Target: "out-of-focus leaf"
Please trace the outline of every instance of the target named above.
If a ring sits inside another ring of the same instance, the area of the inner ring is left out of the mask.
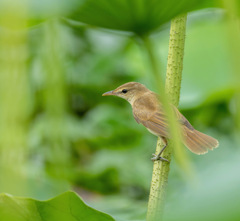
[[[0,12],[2,16],[6,14],[8,17],[11,13],[11,17],[7,20],[9,20],[9,25],[11,22],[11,20],[15,15],[14,11],[19,10],[21,10],[21,14],[25,17],[26,20],[29,25],[35,25],[47,19],[55,17],[59,17],[66,16],[70,14],[75,10],[80,7],[84,0],[50,0],[52,1],[44,0],[39,1],[37,0],[23,0],[19,1],[15,0],[11,1],[4,0],[0,0]],[[1,22],[0,21],[0,25],[5,25],[3,26],[7,25]]]
[[[231,59],[228,53],[227,43],[227,39],[225,35],[225,26],[224,22],[212,22],[210,23],[205,23],[199,24],[197,28],[192,27],[187,36],[186,43],[186,48],[184,62],[184,66],[182,90],[182,98],[185,106],[188,107],[196,106],[206,102],[217,102],[228,99],[234,94],[235,86],[234,79],[232,74]]]
[[[240,200],[240,194],[239,190],[240,178],[238,171],[239,165],[239,151],[234,152],[233,150],[224,150],[224,146],[220,146],[217,154],[210,155],[219,160],[213,163],[204,168],[203,163],[201,173],[199,173],[199,185],[186,188],[181,190],[177,190],[174,196],[171,197],[170,202],[165,212],[165,220],[170,221],[178,220],[181,221],[188,221],[193,220],[200,221],[204,220],[209,221],[215,220],[224,221],[228,220],[231,221],[235,221],[239,220],[240,214],[239,208]],[[229,158],[224,157],[227,155],[220,155],[220,152],[228,153]]]
[[[77,185],[88,190],[91,190],[95,192],[99,192],[105,194],[109,194],[114,193],[119,191],[119,182],[118,169],[109,167],[103,171],[102,171],[98,174],[89,173],[89,172],[83,170],[79,170],[81,171],[75,173],[75,176],[74,176],[72,181]]]
[[[136,34],[142,35],[154,31],[177,15],[201,8],[210,7],[214,6],[214,0],[201,0],[203,1],[195,0],[127,0],[97,0],[86,0],[76,13],[71,16],[71,18],[84,23],[105,28],[138,33]]]
[[[1,220],[22,221],[26,221],[30,220],[39,221],[45,220],[58,221],[60,220],[65,221],[75,221],[79,220],[84,221],[96,221],[94,220],[103,221],[115,221],[111,216],[104,213],[96,210],[86,205],[79,196],[72,192],[67,192],[63,194],[47,201],[38,201],[33,199],[25,198],[21,198],[15,197],[5,194],[0,194],[0,214]]]

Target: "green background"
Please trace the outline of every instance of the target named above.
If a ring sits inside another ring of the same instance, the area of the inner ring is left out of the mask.
[[[144,45],[140,37],[148,36],[152,42],[161,72],[161,77],[165,77],[167,60],[170,20],[178,14],[189,12],[187,22],[183,76],[180,99],[180,110],[195,128],[218,139],[220,143],[219,148],[199,157],[186,150],[191,166],[191,175],[173,159],[171,167],[165,213],[165,220],[237,220],[240,214],[238,210],[240,177],[239,172],[239,79],[239,33],[233,23],[229,23],[227,15],[222,6],[214,1],[176,1],[118,0],[110,1],[104,0],[62,1],[25,1],[9,4],[5,1],[0,1],[1,14],[0,19],[0,77],[0,131],[1,171],[0,192],[40,200],[46,200],[69,190],[75,191],[87,204],[112,215],[117,220],[145,220],[152,169],[151,155],[155,151],[156,137],[149,133],[143,126],[136,123],[132,115],[130,105],[124,100],[114,97],[101,97],[102,93],[113,89],[126,82],[135,81],[145,84],[150,90],[158,91],[154,87],[154,79]],[[64,204],[68,209],[76,206],[79,211],[86,212],[85,204],[73,193],[69,192],[53,200],[58,210],[49,212],[46,219],[58,220]],[[45,213],[45,208],[49,209],[48,202],[13,197],[31,218]],[[17,206],[3,194],[0,199],[0,214],[7,214]],[[43,209],[37,212],[32,209],[33,204],[43,205]],[[79,220],[72,213],[64,220]],[[74,203],[70,204],[63,197],[74,197]],[[235,2],[235,11],[228,12],[237,15],[239,2]],[[105,220],[113,220],[110,216],[103,214]],[[98,213],[92,212],[94,216],[98,217]]]

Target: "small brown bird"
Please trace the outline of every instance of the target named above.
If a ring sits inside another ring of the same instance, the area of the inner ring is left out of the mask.
[[[159,100],[158,95],[148,89],[142,84],[135,82],[130,82],[124,84],[120,86],[114,90],[104,93],[103,96],[115,95],[122,98],[126,100],[131,104],[134,118],[137,122],[142,124],[153,134],[162,138],[165,143],[165,145],[159,153],[158,155],[154,155],[153,160],[161,160],[168,161],[160,156],[163,152],[167,145],[167,139],[171,138],[169,137],[169,129],[167,117],[163,110],[162,104]],[[212,150],[218,146],[218,141],[213,138],[194,129],[187,119],[181,114],[175,106],[172,106],[177,119],[180,125],[180,129],[183,138],[183,142],[187,148],[191,151],[196,154],[203,154],[207,153],[209,149]]]

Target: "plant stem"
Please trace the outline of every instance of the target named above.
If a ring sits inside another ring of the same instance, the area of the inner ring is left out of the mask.
[[[168,60],[165,87],[166,92],[169,96],[170,101],[173,105],[178,106],[179,102],[182,76],[183,64],[184,49],[185,41],[185,37],[186,25],[187,15],[181,15],[183,16],[179,16],[172,20],[171,25],[169,44]]]
[[[184,47],[186,23],[187,15],[182,15],[173,19],[171,23],[169,46],[168,59],[166,81],[165,86],[166,98],[170,100],[168,101],[178,107],[180,92],[183,64]],[[168,181],[168,176],[170,168],[170,163],[161,161],[154,161],[153,171],[151,185],[149,200],[148,205],[147,217],[147,221],[162,220],[163,211],[165,202],[166,193],[166,189]],[[155,76],[159,76],[159,71],[157,67],[156,59],[148,46],[148,52]],[[171,161],[172,149],[171,142],[161,156]],[[162,147],[162,143],[161,139],[158,139],[156,150],[156,153],[158,153]],[[159,85],[161,87],[160,90],[164,90],[163,89],[161,81]],[[156,80],[159,80],[159,77],[156,77]],[[171,124],[170,127],[171,130]]]
[[[31,95],[29,83],[29,73],[28,68],[29,56],[28,51],[27,10],[27,5],[21,4],[17,7],[13,7],[12,3],[8,1],[2,1],[4,12],[0,14],[0,19],[2,27],[0,34],[0,49],[1,53],[0,60],[0,108],[0,172],[1,176],[0,185],[1,192],[7,192],[12,194],[21,195],[28,194],[26,174],[26,170],[28,166],[27,157],[29,153],[28,146],[28,137],[29,119],[32,107]]]
[[[146,48],[152,70],[152,72],[154,76],[154,82],[159,94],[159,95],[164,97],[163,94],[165,93],[164,88],[164,84],[163,79],[160,74],[160,72],[159,63],[155,54],[153,50],[153,46],[151,40],[150,41],[149,36],[143,36],[142,39],[144,43],[145,48]]]

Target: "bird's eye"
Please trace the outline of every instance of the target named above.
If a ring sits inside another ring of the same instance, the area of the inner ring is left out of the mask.
[[[124,93],[127,93],[127,89],[123,89],[122,92],[122,93],[126,94]]]

